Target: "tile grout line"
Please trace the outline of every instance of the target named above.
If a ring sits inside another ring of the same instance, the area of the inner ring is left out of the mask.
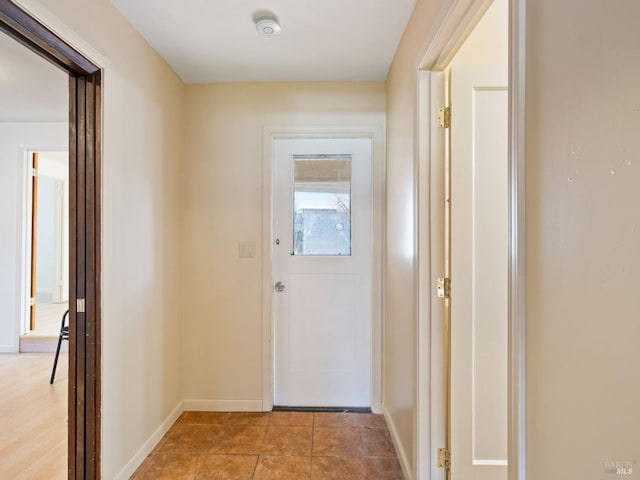
[[[365,471],[365,475],[368,475],[368,467],[365,458],[365,447],[362,435],[362,432],[361,425],[358,419],[356,421],[358,430],[358,434],[360,439],[361,453],[362,454],[361,459]]]
[[[265,447],[266,441],[270,427],[271,427],[271,423],[273,416],[273,412],[270,412],[269,416],[269,420],[266,426],[262,444],[262,446],[258,454],[254,468],[251,478],[254,479],[256,474],[258,465],[260,461],[263,456],[263,451]]]
[[[313,413],[312,428],[310,457],[309,474],[309,480],[312,480],[313,462],[314,458],[313,454],[314,440],[315,433],[316,419],[316,413]]]

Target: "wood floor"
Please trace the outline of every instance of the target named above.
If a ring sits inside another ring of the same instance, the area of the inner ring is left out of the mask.
[[[25,480],[66,480],[67,458],[67,412],[68,360],[66,354],[61,354],[58,366],[55,383],[50,386],[49,381],[53,360],[53,354],[21,354],[0,354],[0,479]]]
[[[383,416],[379,415],[352,413],[250,412],[186,412],[177,421],[134,475],[134,480],[374,480],[403,480],[401,468]]]

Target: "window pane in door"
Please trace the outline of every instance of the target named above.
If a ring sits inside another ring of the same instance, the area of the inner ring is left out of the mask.
[[[294,156],[295,163],[293,228],[294,238],[294,255],[351,255],[351,157],[346,155],[334,156],[324,155],[320,156]]]

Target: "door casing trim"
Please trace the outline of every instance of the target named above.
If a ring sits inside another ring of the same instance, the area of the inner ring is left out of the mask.
[[[383,386],[382,363],[383,352],[382,319],[383,306],[384,186],[385,163],[384,158],[385,146],[384,129],[378,126],[312,127],[278,127],[268,126],[263,129],[263,179],[262,292],[263,356],[262,405],[263,411],[269,411],[273,408],[274,396],[274,312],[272,299],[273,269],[273,142],[277,139],[342,138],[369,138],[372,142],[372,298],[372,313],[371,408],[374,413],[382,413],[383,405]]]

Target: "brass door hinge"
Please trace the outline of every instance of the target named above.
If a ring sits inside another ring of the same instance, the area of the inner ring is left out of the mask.
[[[451,125],[451,107],[443,107],[438,110],[438,123],[441,128],[449,128]]]
[[[439,448],[438,451],[438,468],[444,468],[448,471],[450,470],[451,464],[451,456],[449,451],[445,448]]]
[[[448,278],[437,278],[437,296],[440,298],[445,298],[447,299],[451,297],[451,280]]]
[[[77,313],[85,313],[85,299],[83,298],[81,299],[77,299],[76,310]]]

